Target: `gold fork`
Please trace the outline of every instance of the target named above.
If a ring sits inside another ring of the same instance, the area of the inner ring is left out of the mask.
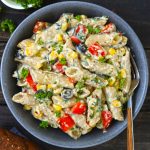
[[[138,85],[140,80],[140,77],[138,69],[136,64],[132,55],[130,56],[131,60],[131,64],[132,68],[131,66],[132,80],[130,90],[128,94],[129,99],[128,103],[127,114],[127,122],[128,120],[127,127],[127,150],[134,150],[134,140],[133,125],[133,119],[132,104],[132,96],[134,91]]]

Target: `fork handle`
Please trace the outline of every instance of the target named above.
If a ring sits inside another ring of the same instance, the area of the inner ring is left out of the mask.
[[[133,122],[132,113],[132,109],[133,108],[129,107],[127,109],[127,116],[128,120],[127,129],[127,150],[134,150],[134,144],[133,141],[134,143],[133,134]]]

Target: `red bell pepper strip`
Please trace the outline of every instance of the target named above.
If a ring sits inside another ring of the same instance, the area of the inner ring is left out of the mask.
[[[30,76],[30,72],[26,78],[27,83],[29,84],[32,89],[36,92],[37,90],[36,84],[33,80],[31,74]]]
[[[110,124],[112,120],[112,115],[110,111],[102,111],[101,113],[102,123],[104,128],[106,129]]]
[[[80,32],[86,33],[87,29],[86,26],[82,25],[78,25],[77,29],[75,31],[76,35],[79,31]]]
[[[72,128],[75,124],[74,120],[73,120],[69,114],[65,114],[64,116],[58,119],[58,123],[59,123],[61,129],[65,132]]]
[[[88,48],[88,51],[93,55],[99,56],[98,55],[98,50],[102,49],[102,47],[97,43],[96,43],[92,45]]]
[[[88,48],[88,51],[93,55],[98,56],[100,54],[103,58],[106,54],[106,53],[103,49],[101,45],[98,43],[96,43],[92,45]],[[101,52],[98,52],[99,51]]]
[[[37,21],[33,29],[33,33],[37,33],[37,32],[42,30],[46,28],[47,26],[47,22]]]
[[[79,102],[77,102],[72,108],[72,113],[77,114],[82,114],[86,111],[86,107],[85,103]]]
[[[71,36],[71,40],[76,44],[78,45],[82,42],[75,36]]]

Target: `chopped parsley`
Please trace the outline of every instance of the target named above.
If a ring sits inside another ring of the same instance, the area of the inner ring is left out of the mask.
[[[77,96],[75,101],[78,102],[80,101],[80,98],[78,97]]]
[[[55,60],[50,60],[49,62],[50,64],[54,64],[55,62]]]
[[[119,88],[122,89],[123,89],[124,86],[126,82],[126,78],[121,78],[119,84]]]
[[[97,60],[102,63],[106,62],[106,59],[103,57],[101,57]]]
[[[80,90],[84,87],[84,81],[78,81],[75,87]]]
[[[3,31],[10,31],[8,32],[13,33],[14,29],[15,31],[16,26],[12,20],[10,19],[7,19],[3,20],[0,24],[0,29]]]
[[[75,19],[78,19],[76,20],[81,21],[82,17],[81,19],[81,15],[77,15],[76,17],[75,15]]]
[[[100,33],[101,30],[98,28],[94,28],[91,26],[87,26],[88,32],[91,34],[96,34]]]
[[[94,118],[94,113],[90,114],[90,117],[91,119]]]
[[[29,8],[30,5],[35,8],[41,7],[41,6],[43,2],[43,0],[12,0],[15,1],[17,3],[22,5],[25,9]]]
[[[55,113],[56,117],[60,118],[59,117],[61,116],[61,112],[57,111]]]
[[[29,70],[26,68],[22,68],[20,75],[21,80],[22,79],[25,79],[28,75],[29,74]]]
[[[53,96],[53,92],[51,91],[38,90],[35,94],[35,98],[39,100],[42,100],[47,98],[48,99],[52,97]]]
[[[67,64],[67,62],[66,58],[62,58],[59,60],[60,64],[65,65]]]
[[[41,121],[39,125],[41,128],[48,128],[49,124],[48,125],[48,121]]]
[[[44,43],[42,39],[40,37],[37,42],[38,45],[43,45]]]
[[[63,50],[63,46],[61,45],[59,45],[59,50],[57,52],[59,55]]]
[[[92,58],[91,57],[91,55],[90,54],[86,54],[86,59]]]

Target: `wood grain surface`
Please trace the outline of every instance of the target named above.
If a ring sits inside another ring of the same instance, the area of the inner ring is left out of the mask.
[[[119,15],[129,23],[131,27],[132,27],[139,37],[145,49],[147,56],[149,65],[150,63],[150,0],[96,0],[82,0],[84,1],[91,2],[105,7],[113,11]],[[150,150],[150,93],[149,91],[150,87],[149,87],[145,102],[140,112],[134,121],[135,146],[135,150]],[[43,150],[61,150],[61,148],[59,148],[52,146],[47,145],[35,139],[25,131],[19,125],[11,114],[4,100],[1,90],[0,91],[0,127],[6,128],[9,129],[15,126],[16,127],[23,133],[29,137],[40,143],[43,147]],[[126,144],[127,142],[127,132],[126,130],[123,132],[118,136],[110,141],[98,146],[91,148],[85,149],[88,150],[126,150],[127,148]],[[9,18],[13,20],[17,25],[30,14],[36,10],[36,9],[25,10],[21,10],[21,11],[11,9],[5,6],[0,1],[0,6],[4,7],[4,11],[3,14],[0,14],[0,20],[4,19],[5,18]],[[4,48],[9,38],[9,34],[7,33],[0,32],[0,62],[3,52]],[[57,2],[61,2],[57,0],[44,0],[44,4],[43,6]]]

